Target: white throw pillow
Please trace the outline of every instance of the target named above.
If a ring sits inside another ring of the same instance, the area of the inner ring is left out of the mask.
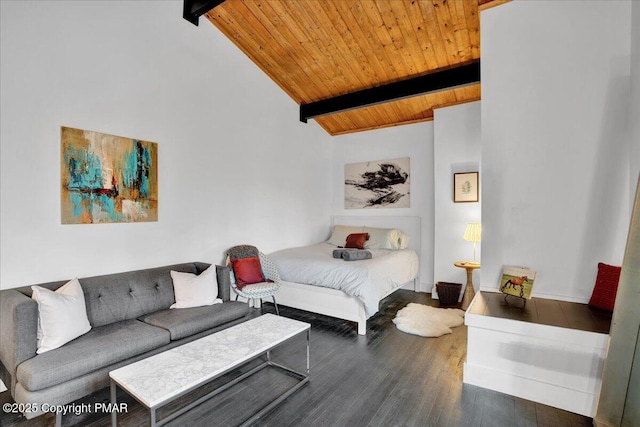
[[[174,293],[176,302],[170,306],[170,309],[198,307],[222,303],[222,300],[217,298],[218,294],[218,290],[215,265],[212,265],[199,275],[188,273],[173,271],[170,272],[173,281]]]
[[[363,233],[363,226],[354,226],[336,225],[330,238],[327,243],[337,246],[343,246],[346,244],[346,240],[349,234],[359,233]]]
[[[392,250],[405,249],[408,243],[408,239],[405,233],[398,229],[392,229],[368,227],[364,227],[363,232],[369,233],[369,239],[365,244],[365,249],[388,249]]]
[[[91,326],[87,318],[85,301],[82,287],[76,277],[55,291],[37,286],[31,286],[33,292],[32,297],[38,304],[38,310],[37,355],[60,347],[66,343],[84,334],[90,330]]]

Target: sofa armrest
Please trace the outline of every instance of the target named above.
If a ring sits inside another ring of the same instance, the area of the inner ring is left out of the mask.
[[[221,299],[225,302],[230,301],[230,289],[231,285],[230,280],[230,269],[224,266],[216,265],[216,269],[218,286],[218,294]]]
[[[14,388],[17,366],[24,361],[36,356],[38,312],[37,302],[16,290],[9,289],[0,291],[0,332],[0,360],[12,377],[11,392]]]

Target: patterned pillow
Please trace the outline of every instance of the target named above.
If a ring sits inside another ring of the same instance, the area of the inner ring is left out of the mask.
[[[587,306],[608,311],[613,313],[618,284],[621,271],[621,267],[608,265],[603,263],[598,263],[598,272],[593,292],[590,300]]]

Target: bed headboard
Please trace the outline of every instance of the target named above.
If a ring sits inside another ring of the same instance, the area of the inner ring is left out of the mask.
[[[404,231],[408,238],[408,247],[416,251],[420,257],[421,251],[421,218],[416,216],[333,216],[331,221],[332,229],[334,225],[362,226],[366,226],[384,228],[396,228]]]

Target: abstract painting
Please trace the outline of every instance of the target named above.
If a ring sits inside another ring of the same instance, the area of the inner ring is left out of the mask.
[[[158,221],[158,175],[157,144],[155,143],[79,129],[61,127],[61,208],[63,224],[77,224]]]
[[[410,157],[396,159],[364,162],[365,163],[346,164],[344,169],[345,183],[345,209],[382,208],[410,208]]]

